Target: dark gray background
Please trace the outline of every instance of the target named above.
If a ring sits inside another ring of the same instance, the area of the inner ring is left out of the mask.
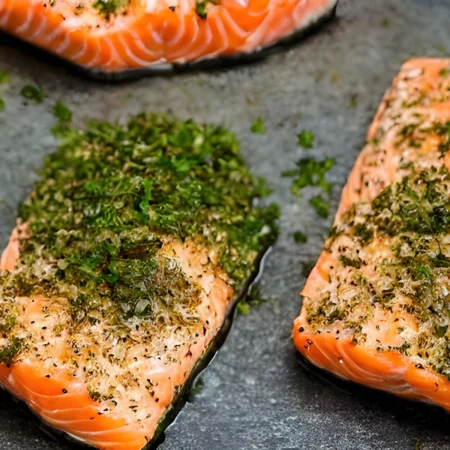
[[[289,194],[289,180],[280,177],[281,171],[292,168],[294,161],[308,153],[297,146],[296,134],[306,127],[316,134],[316,147],[308,152],[316,157],[333,156],[337,163],[330,175],[334,183],[331,208],[334,214],[344,181],[364,141],[365,133],[386,88],[404,60],[415,55],[443,56],[450,53],[450,0],[341,0],[335,20],[301,43],[260,63],[219,71],[150,78],[113,85],[83,79],[63,68],[37,60],[31,52],[16,48],[0,34],[0,70],[10,70],[12,83],[0,87],[0,95],[6,100],[6,111],[0,114],[0,247],[4,246],[15,221],[18,205],[30,188],[43,157],[56,147],[49,130],[55,120],[50,109],[57,100],[62,99],[73,111],[77,124],[93,117],[120,120],[143,110],[160,111],[172,110],[179,117],[223,124],[236,132],[242,143],[242,152],[256,173],[267,178],[274,189],[273,199],[282,206],[281,235],[267,262],[261,284],[264,295],[274,299],[245,316],[238,316],[226,343],[202,377],[203,387],[186,406],[168,432],[161,450],[334,449],[450,449],[447,432],[450,421],[445,414],[366,390],[330,383],[305,369],[293,348],[290,338],[292,321],[300,309],[299,291],[304,282],[301,264],[313,262],[319,254],[332,219],[319,219],[308,204],[308,194],[298,200]],[[69,445],[49,439],[4,394],[0,394],[0,449],[66,449]],[[49,95],[41,105],[25,102],[18,92],[24,84],[38,84]],[[253,135],[248,128],[258,116],[263,117],[268,131],[265,135]],[[306,245],[296,245],[291,237],[294,230],[304,230],[310,238]]]

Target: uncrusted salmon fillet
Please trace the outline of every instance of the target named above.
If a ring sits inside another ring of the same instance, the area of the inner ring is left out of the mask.
[[[263,193],[261,181],[253,178],[239,157],[237,143],[233,135],[225,130],[143,114],[122,127],[103,123],[92,125],[85,131],[67,129],[60,149],[47,159],[39,182],[21,207],[20,218],[0,261],[0,385],[22,400],[49,425],[83,442],[102,449],[140,450],[168,425],[165,418],[195,368],[206,355],[232,309],[233,301],[254,271],[260,254],[274,237],[276,209],[253,206],[254,199]]]
[[[297,348],[310,362],[342,378],[404,397],[434,403],[450,411],[450,359],[449,354],[450,324],[450,172],[450,59],[414,59],[405,63],[385,96],[368,133],[367,143],[355,164],[344,190],[334,225],[321,256],[309,276],[302,292],[303,302],[301,313],[293,324],[293,339]]]
[[[131,69],[169,66],[173,64],[181,64],[213,57],[255,52],[299,31],[308,29],[321,20],[330,17],[338,0],[81,0],[0,0],[0,29],[62,57],[82,67],[101,72],[119,72]]]

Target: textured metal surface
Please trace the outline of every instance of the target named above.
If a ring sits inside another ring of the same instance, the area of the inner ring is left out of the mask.
[[[265,295],[275,298],[247,316],[238,316],[226,343],[202,377],[203,387],[186,406],[168,432],[161,450],[340,449],[413,449],[419,440],[421,449],[450,449],[448,436],[449,422],[447,415],[367,390],[336,386],[303,368],[290,340],[291,322],[300,310],[299,290],[303,283],[302,264],[316,260],[332,219],[319,219],[308,205],[308,194],[298,200],[289,194],[289,180],[280,177],[281,171],[289,169],[306,152],[296,145],[296,134],[305,127],[315,132],[317,145],[310,153],[318,157],[333,156],[337,162],[331,173],[333,181],[332,210],[336,208],[343,183],[364,141],[365,133],[383,93],[404,60],[414,56],[441,56],[450,50],[450,0],[341,0],[336,20],[299,45],[257,64],[219,71],[150,78],[133,82],[109,85],[81,79],[63,69],[35,60],[33,55],[0,42],[0,70],[11,71],[11,84],[0,87],[0,94],[6,101],[6,111],[0,114],[0,245],[4,246],[15,219],[18,203],[24,198],[34,179],[33,172],[55,145],[49,131],[54,121],[50,108],[60,98],[71,107],[78,124],[91,117],[124,120],[130,114],[145,110],[162,111],[172,110],[179,117],[224,124],[237,133],[242,143],[242,152],[256,173],[267,178],[275,190],[272,198],[282,206],[281,237],[267,261],[261,285]],[[5,395],[0,394],[0,449],[65,449],[68,445],[47,438]],[[25,102],[18,94],[23,84],[39,84],[49,95],[41,105]],[[253,135],[248,128],[257,116],[263,117],[268,130],[266,135]],[[307,231],[309,242],[301,247],[293,242],[292,232],[297,229]]]

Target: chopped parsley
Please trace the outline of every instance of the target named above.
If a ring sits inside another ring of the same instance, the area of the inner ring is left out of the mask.
[[[354,232],[355,236],[359,239],[362,244],[366,244],[373,240],[374,234],[373,230],[372,230],[368,228],[363,224],[357,224],[356,223]]]
[[[362,264],[360,259],[353,259],[348,257],[344,255],[341,255],[339,259],[343,266],[346,267],[350,266],[356,268],[356,269],[360,269]]]
[[[93,6],[105,19],[110,20],[111,16],[119,14],[124,12],[126,7],[129,5],[130,1],[128,0],[94,0]]]
[[[21,89],[20,94],[26,99],[35,101],[37,103],[42,103],[42,102],[47,96],[45,92],[41,89],[37,87],[29,85],[26,85]]]
[[[313,147],[314,141],[314,135],[311,131],[307,130],[302,130],[298,135],[298,145],[306,149],[310,149]]]
[[[208,18],[207,17],[208,4],[217,5],[218,5],[220,0],[197,0],[196,3],[196,10],[195,8],[196,13],[200,18],[204,19]]]
[[[5,302],[0,304],[0,333],[4,333],[10,331],[14,326],[16,322],[16,317],[17,313],[12,302],[7,299]]]
[[[332,187],[331,183],[326,180],[326,175],[331,168],[336,164],[333,158],[326,158],[320,162],[312,158],[303,158],[296,162],[297,169],[286,171],[282,173],[282,177],[290,177],[294,178],[291,183],[291,193],[296,196],[300,196],[303,189],[307,187],[314,187],[319,188],[325,193],[329,193]],[[309,200],[309,204],[314,208],[320,217],[327,218],[329,214],[329,203],[320,195],[315,195]]]
[[[295,231],[293,234],[294,241],[298,244],[302,244],[306,243],[308,239],[306,235],[303,232],[299,231]]]
[[[358,96],[357,94],[353,94],[350,98],[349,104],[350,108],[356,108],[358,103]]]
[[[442,142],[439,143],[439,147],[438,148],[440,152],[442,157],[443,157],[446,152],[450,150],[450,121],[446,121],[448,122],[442,123],[437,122],[433,125],[432,130],[439,136],[443,138]]]
[[[248,295],[239,302],[237,306],[237,312],[244,315],[248,315],[253,308],[258,307],[262,304],[272,300],[269,298],[263,297],[260,289],[259,285],[254,285],[251,289]]]
[[[448,325],[443,326],[439,326],[437,324],[435,328],[437,337],[440,338],[444,337],[448,329]]]
[[[266,130],[263,119],[260,117],[258,117],[253,124],[252,123],[250,130],[251,128],[252,133],[257,134],[265,134],[266,132]]]
[[[327,201],[320,195],[319,195],[312,197],[309,202],[311,206],[315,209],[318,215],[323,218],[327,218],[329,215],[329,205]]]
[[[293,177],[294,179],[291,184],[291,191],[294,195],[299,196],[302,189],[309,186],[321,188],[324,192],[330,192],[332,185],[326,179],[326,173],[336,164],[333,158],[326,158],[322,161],[317,161],[311,158],[304,158],[296,162],[297,169],[287,171],[282,173],[282,177]]]
[[[54,105],[53,112],[54,116],[60,120],[66,122],[70,122],[72,119],[72,113],[70,109],[61,101],[56,101],[58,102]]]
[[[9,343],[1,347],[0,348],[0,364],[4,364],[7,365],[11,363],[16,355],[20,352],[23,344],[21,340],[15,337],[9,340]]]
[[[5,109],[5,102],[3,98],[1,96],[0,99],[0,112],[4,111]]]

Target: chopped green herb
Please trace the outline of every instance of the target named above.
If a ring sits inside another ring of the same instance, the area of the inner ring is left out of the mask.
[[[426,278],[430,279],[432,278],[432,274],[429,267],[426,265],[419,265],[416,269],[416,275],[418,279],[422,280]]]
[[[5,103],[3,98],[1,96],[0,99],[0,112],[4,111],[5,109]]]
[[[207,18],[207,13],[208,7],[207,9],[208,4],[217,5],[219,4],[220,0],[197,0],[196,7],[196,13],[200,18],[205,19]]]
[[[112,15],[116,15],[124,12],[126,7],[129,5],[129,0],[94,0],[93,7],[97,9],[98,12],[108,20],[110,19]]]
[[[54,116],[60,120],[66,122],[70,122],[72,119],[72,113],[68,107],[61,101],[57,101],[53,109]]]
[[[404,330],[404,328],[400,327],[398,327],[397,330],[398,334],[401,334]]]
[[[335,164],[335,159],[327,158],[322,161],[316,161],[311,158],[306,158],[298,161],[296,164],[298,168],[290,171],[283,172],[282,177],[295,177],[291,185],[291,191],[294,195],[299,196],[302,189],[308,186],[313,186],[320,187],[323,191],[328,192],[331,190],[331,184],[324,179],[326,174]]]
[[[439,52],[444,53],[446,52],[446,50],[444,46],[443,45],[439,45],[436,47]]]
[[[29,85],[27,85],[22,88],[20,93],[23,97],[27,99],[32,100],[38,103],[42,103],[42,102],[47,95],[46,95],[44,91],[39,88]]]
[[[390,27],[391,23],[390,19],[386,18],[384,18],[381,23],[383,27],[387,28]]]
[[[440,338],[444,337],[448,329],[448,325],[442,326],[440,326],[436,325],[435,330],[438,337]]]
[[[8,72],[4,71],[0,71],[0,84],[5,84],[9,82],[10,80],[10,74]]]
[[[323,218],[327,218],[329,215],[329,204],[324,200],[322,196],[318,195],[311,198],[309,202],[311,206],[313,206],[319,216]]]
[[[313,147],[314,141],[314,135],[311,131],[307,130],[302,130],[298,135],[298,145],[302,147],[307,149],[311,149]]]
[[[251,289],[248,295],[239,302],[237,306],[238,313],[245,315],[249,314],[252,308],[258,307],[262,304],[272,300],[270,298],[266,298],[262,296],[259,285],[254,285]]]
[[[442,77],[446,77],[450,74],[450,70],[449,68],[445,68],[440,71],[440,76]]]
[[[450,149],[450,121],[446,121],[448,122],[442,123],[437,122],[433,125],[432,130],[441,137],[445,138],[444,139],[439,145],[439,150],[442,156],[443,157]]]
[[[18,354],[22,347],[22,341],[14,336],[10,341],[10,343],[0,347],[0,364],[4,364],[7,365],[11,363],[16,355]]]
[[[248,315],[250,312],[250,305],[244,300],[242,300],[238,303],[237,308],[237,312],[240,314],[244,315]]]
[[[353,94],[350,98],[349,104],[350,108],[356,108],[358,103],[358,96],[357,94]]]
[[[206,19],[207,15],[207,2],[198,2],[196,5],[196,12],[199,17],[203,19]]]
[[[260,117],[259,116],[251,126],[251,131],[256,134],[264,134],[267,132],[266,131],[263,119]]]
[[[362,262],[359,258],[357,259],[350,258],[344,255],[341,255],[339,259],[343,266],[346,267],[350,266],[359,269],[361,268]]]
[[[0,305],[0,333],[4,333],[10,331],[14,326],[16,322],[16,311],[13,304],[6,301]]]
[[[373,230],[369,229],[367,225],[361,224],[356,224],[355,227],[355,231],[354,229],[355,236],[357,236],[361,243],[365,245],[371,241],[373,240],[374,234]]]
[[[306,243],[308,238],[307,237],[305,234],[300,231],[295,231],[293,235],[294,239],[294,241],[298,244],[302,244]]]

